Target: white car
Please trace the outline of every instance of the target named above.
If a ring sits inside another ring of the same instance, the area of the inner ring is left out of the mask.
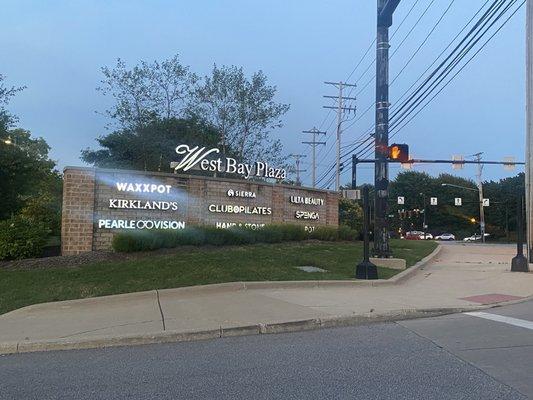
[[[444,233],[435,237],[436,240],[453,241],[455,241],[456,240],[455,235],[454,235],[450,233]]]
[[[465,242],[473,242],[481,240],[481,238],[482,238],[480,234],[476,234],[469,237],[466,237],[462,240]],[[486,233],[484,234],[485,238],[486,238],[491,235]]]
[[[420,239],[423,240],[433,240],[433,235],[430,233],[423,233],[420,235]]]

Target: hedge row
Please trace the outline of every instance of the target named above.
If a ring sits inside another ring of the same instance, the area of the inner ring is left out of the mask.
[[[330,227],[318,227],[312,232],[307,232],[303,226],[283,224],[285,225],[268,225],[261,229],[253,230],[245,228],[235,227],[228,229],[218,229],[214,227],[189,227],[183,230],[169,231],[129,231],[116,234],[113,239],[112,246],[115,251],[122,252],[146,251],[164,248],[172,248],[184,245],[200,246],[205,245],[223,246],[228,245],[238,245],[258,243],[277,243],[291,241],[300,241],[310,239],[314,239],[326,241],[351,240],[356,240],[360,234],[346,226],[342,226],[338,228]]]

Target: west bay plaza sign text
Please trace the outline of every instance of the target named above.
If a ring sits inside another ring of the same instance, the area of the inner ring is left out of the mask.
[[[176,147],[176,153],[183,156],[181,160],[175,164],[174,171],[181,171],[185,172],[196,167],[205,172],[215,172],[222,173],[237,174],[246,179],[254,177],[263,178],[270,178],[278,180],[286,179],[287,173],[285,169],[269,166],[267,162],[258,161],[252,164],[240,163],[235,159],[230,157],[218,158],[207,158],[215,154],[219,154],[220,150],[216,148],[208,149],[199,146],[191,147],[188,145],[183,144]]]
[[[122,230],[177,230],[196,225],[212,226],[222,228],[241,226],[258,229],[268,224],[288,223],[302,225],[311,231],[319,226],[338,226],[338,193],[248,179],[253,176],[284,176],[285,171],[256,163],[236,168],[242,172],[241,179],[192,175],[186,173],[184,166],[207,165],[205,161],[219,165],[216,159],[201,158],[209,150],[178,146],[178,150],[189,149],[185,155],[187,160],[175,173],[168,173],[69,167],[65,168],[64,175],[62,218],[62,254],[76,254],[85,251],[110,249],[113,235]],[[231,162],[220,162],[221,168],[231,168]],[[176,166],[183,162],[183,157]]]

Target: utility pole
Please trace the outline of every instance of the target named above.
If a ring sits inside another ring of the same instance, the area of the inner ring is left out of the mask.
[[[480,231],[482,243],[485,243],[485,225],[484,206],[483,201],[484,197],[483,193],[482,176],[483,166],[484,166],[481,162],[481,157],[483,153],[480,152],[473,155],[478,163],[478,172],[476,176],[477,177],[477,181],[479,197],[480,222]]]
[[[533,68],[533,0],[527,0],[526,23],[526,40],[527,54],[526,81],[527,91],[526,96],[527,100],[526,132],[526,200],[527,205],[526,209],[527,229],[527,251],[529,262],[533,262],[533,158]]]
[[[290,154],[290,157],[293,157],[295,160],[295,164],[296,182],[296,186],[301,186],[300,173],[302,172],[306,172],[306,170],[304,170],[300,169],[300,167],[301,159],[306,157],[306,155],[300,154]]]
[[[392,256],[389,245],[388,202],[389,176],[388,165],[389,123],[389,29],[392,25],[392,15],[401,0],[377,0],[377,26],[376,49],[376,104],[375,127],[375,217],[374,244],[374,256],[385,258]]]
[[[325,84],[330,85],[337,87],[339,91],[338,96],[331,96],[325,95],[324,98],[331,98],[337,100],[337,106],[323,106],[324,108],[335,109],[337,110],[337,125],[336,156],[336,172],[335,189],[337,192],[340,188],[340,174],[341,166],[340,159],[341,137],[342,131],[343,113],[347,111],[349,112],[351,111],[356,112],[356,107],[345,106],[344,101],[347,100],[351,100],[355,101],[357,99],[353,97],[347,97],[343,95],[343,89],[346,87],[356,87],[356,85],[347,83],[340,81],[342,82],[324,82]]]
[[[312,149],[312,187],[315,188],[316,186],[316,146],[320,145],[324,145],[327,143],[324,141],[317,141],[317,135],[326,135],[326,132],[318,130],[315,126],[310,130],[302,131],[302,133],[308,134],[312,134],[312,141],[303,141],[302,144],[306,144],[311,145]]]

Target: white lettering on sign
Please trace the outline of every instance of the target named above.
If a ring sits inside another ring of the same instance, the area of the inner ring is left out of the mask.
[[[317,229],[316,228],[315,226],[305,226],[305,231],[311,233],[309,232],[313,232]]]
[[[227,222],[216,222],[215,224],[216,228],[223,229],[228,229],[234,227],[243,227],[247,229],[255,230],[259,229],[264,228],[265,224],[263,223],[247,223]]]
[[[227,205],[211,204],[208,206],[208,210],[213,213],[220,213],[239,214],[262,215],[271,215],[273,210],[269,207],[248,206],[238,205]]]
[[[143,183],[116,182],[116,186],[118,191],[123,192],[148,193],[152,193],[169,194],[172,187],[171,185]]]
[[[116,209],[127,209],[150,210],[159,210],[168,211],[166,210],[176,211],[178,208],[178,202],[160,201],[151,201],[137,200],[115,199],[109,199],[109,208]]]
[[[317,212],[303,211],[296,211],[295,213],[295,217],[296,219],[313,220],[319,220],[319,215]]]
[[[213,172],[237,174],[247,179],[252,177],[273,178],[279,180],[285,179],[287,175],[286,170],[282,168],[275,168],[268,165],[268,163],[259,161],[252,164],[240,163],[235,159],[230,157],[220,158],[212,160],[205,158],[214,153],[220,153],[220,150],[215,148],[207,150],[206,147],[202,147],[196,146],[191,148],[190,146],[183,144],[176,147],[175,151],[179,155],[183,155],[183,158],[175,164],[174,171],[187,171],[197,166],[200,170],[208,172]]]
[[[181,221],[161,220],[125,220],[103,219],[98,219],[98,228],[103,229],[146,229],[150,230],[153,229],[172,230],[185,229],[185,222]]]
[[[309,197],[297,196],[290,196],[289,201],[294,204],[298,204],[313,205],[320,206],[325,204],[324,199],[318,198]]]
[[[214,148],[206,151],[206,147],[202,147],[196,146],[191,148],[187,145],[180,145],[175,148],[176,153],[180,155],[185,155],[175,168],[175,170],[179,170],[188,171],[207,157],[210,153],[220,153],[219,149]]]
[[[227,196],[230,197],[250,198],[256,198],[256,193],[254,192],[238,190],[230,189],[227,192]]]

